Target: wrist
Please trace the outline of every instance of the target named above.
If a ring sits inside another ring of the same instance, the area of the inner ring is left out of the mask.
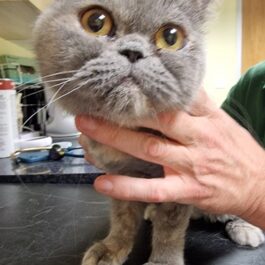
[[[248,201],[245,205],[247,206],[245,211],[244,211],[240,217],[245,220],[261,228],[265,229],[265,196],[265,151],[264,151],[262,164],[256,165],[256,172],[251,178],[252,185],[250,185],[251,189],[249,191]]]

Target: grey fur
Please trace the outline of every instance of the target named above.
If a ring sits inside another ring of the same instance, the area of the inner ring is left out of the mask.
[[[207,13],[203,3],[210,1],[193,1],[197,8],[193,7],[189,1],[157,0],[140,0],[136,1],[126,0],[107,1],[102,0],[86,1],[61,1],[56,2],[39,20],[36,27],[36,49],[43,75],[47,75],[62,71],[79,70],[73,81],[64,87],[60,94],[70,91],[78,84],[85,84],[77,93],[73,93],[70,97],[66,97],[59,102],[69,111],[75,114],[86,113],[124,124],[129,120],[129,127],[140,117],[153,115],[164,110],[177,106],[182,108],[188,105],[194,96],[202,80],[204,73],[203,24],[199,19]],[[117,29],[116,38],[110,41],[107,37],[97,38],[86,33],[80,25],[78,15],[81,9],[91,5],[100,5],[110,10],[114,18]],[[187,35],[187,44],[183,49],[177,52],[167,51],[158,52],[153,42],[154,35],[161,26],[168,22],[183,26]],[[122,49],[134,49],[138,46],[145,58],[133,65],[118,52]]]
[[[159,112],[173,108],[187,108],[195,96],[203,78],[205,66],[204,51],[204,25],[209,14],[210,5],[214,0],[108,0],[55,0],[54,4],[39,18],[35,30],[35,45],[42,75],[46,76],[60,72],[65,72],[52,79],[69,78],[69,83],[53,88],[56,98],[63,97],[57,102],[72,114],[86,114],[108,120],[119,125],[138,130],[137,125],[140,119],[147,117],[155,117]],[[175,265],[184,265],[183,253],[185,233],[192,213],[191,207],[174,204],[161,204],[151,208],[147,204],[113,201],[110,233],[106,239],[92,246],[84,256],[83,265],[121,265],[126,259],[131,250],[137,229],[146,209],[154,225],[153,244],[153,251],[148,264]],[[163,170],[160,166],[141,161],[107,147],[94,142],[88,139],[89,152],[96,162],[97,166],[109,172],[147,178],[154,177],[163,177]],[[85,32],[81,26],[79,16],[80,12],[90,6],[101,6],[111,13],[116,27],[116,33],[114,37],[95,37]],[[182,27],[186,35],[186,45],[181,49],[177,51],[158,50],[154,44],[153,39],[157,30],[167,23],[172,23]],[[138,51],[143,58],[132,63],[123,54],[127,50]],[[71,73],[65,71],[76,71]]]

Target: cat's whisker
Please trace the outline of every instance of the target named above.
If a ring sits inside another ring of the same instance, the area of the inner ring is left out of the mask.
[[[34,85],[39,85],[50,81],[51,80],[45,81],[44,79],[57,76],[60,75],[67,74],[76,73],[80,70],[73,70],[69,71],[64,71],[56,73],[50,75],[42,76],[41,78],[41,81],[37,83],[34,83]],[[29,85],[28,87],[32,86],[33,85],[32,83],[36,81],[39,81],[40,79],[40,78],[35,78],[37,79],[34,79],[30,81],[24,83],[20,85],[16,86],[16,89],[20,89],[18,88],[23,87],[22,89],[18,90],[18,94],[19,93],[23,91],[29,88],[24,88],[25,85]]]
[[[41,89],[39,90],[34,92],[22,97],[21,99],[26,99],[34,95],[36,95],[43,92],[44,90],[45,89]]]
[[[22,124],[21,128],[24,128],[29,121],[38,114],[42,112],[43,110],[47,109],[50,105],[54,103],[60,99],[60,98],[59,96],[58,100],[55,100],[56,97],[64,87],[66,84],[74,80],[74,78],[72,78],[70,79],[63,84],[54,94],[50,101],[44,106],[34,113]]]
[[[52,104],[65,97],[73,93],[83,87],[85,84],[83,84],[79,86],[78,87],[73,89],[65,94],[57,98],[54,98],[56,99],[52,102],[50,103]]]
[[[46,81],[44,81],[41,83],[48,84],[53,83],[61,81],[69,80],[71,77],[66,77],[64,78],[54,79]]]
[[[48,78],[53,77],[59,75],[65,74],[69,74],[73,73],[74,74],[80,71],[78,70],[70,70],[66,71],[63,71],[59,72],[44,76],[41,77],[42,80]]]
[[[64,83],[56,92],[48,103],[37,111],[32,115],[23,123],[22,128],[35,116],[41,112],[45,109],[46,109],[51,105],[55,103],[61,99],[73,93],[81,88],[86,85],[89,81],[89,80],[76,88],[75,88],[63,95],[57,98],[56,97],[64,87],[66,84],[74,80],[76,78],[71,78],[71,79]]]
[[[21,98],[24,99],[25,99],[31,96],[41,93],[46,89],[44,88],[42,89],[41,89],[32,93],[28,94]],[[47,87],[50,89],[54,88],[63,84],[67,82],[69,79],[59,79],[61,80],[65,80],[65,81],[55,85]],[[57,81],[59,81],[58,79]]]
[[[68,78],[64,78],[56,79],[45,81],[40,82],[33,85],[32,84],[28,86],[24,87],[24,88],[19,90],[18,93],[21,93],[32,88],[32,86],[35,86],[52,83],[64,80],[68,80],[70,77]],[[49,89],[49,87],[43,87],[43,89]]]

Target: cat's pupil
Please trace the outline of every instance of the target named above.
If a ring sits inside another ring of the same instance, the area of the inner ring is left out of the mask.
[[[94,32],[95,32],[95,33],[100,31],[104,26],[106,17],[104,14],[97,12],[90,16],[90,17],[88,21],[89,28]]]
[[[178,37],[178,32],[176,28],[168,28],[164,30],[163,35],[164,38],[168,45],[171,46],[175,45],[177,41]]]

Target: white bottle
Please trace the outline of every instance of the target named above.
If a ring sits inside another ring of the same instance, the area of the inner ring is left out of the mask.
[[[16,144],[18,137],[17,119],[16,102],[16,97],[15,84],[11,80],[7,79],[0,79],[0,158],[10,157],[16,148]]]

